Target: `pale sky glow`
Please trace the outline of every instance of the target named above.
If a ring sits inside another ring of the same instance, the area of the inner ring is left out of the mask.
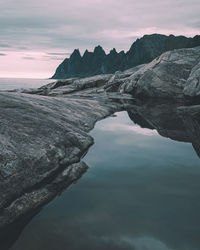
[[[0,0],[0,28],[1,32],[0,41],[0,77],[21,77],[46,78],[51,76],[54,72],[59,63],[71,53],[75,48],[79,48],[83,54],[85,49],[91,50],[98,45],[102,45],[107,52],[114,47],[118,50],[128,50],[132,43],[138,38],[146,34],[156,33],[192,36],[200,33],[200,0],[156,0],[152,1],[146,0],[75,0],[71,1],[65,0]]]
[[[21,50],[23,51],[6,51],[6,56],[0,56],[0,77],[21,78],[19,77],[26,78],[48,78],[51,76],[51,72],[55,72],[54,71],[57,66],[63,59],[64,58],[69,56],[68,52],[63,55],[63,53],[61,52],[56,52],[30,51],[25,51]]]
[[[159,133],[155,130],[148,129],[144,128],[139,127],[141,126],[135,125],[134,126],[131,124],[132,125],[117,123],[116,122],[112,124],[109,124],[105,127],[101,127],[100,130],[107,131],[119,131],[126,132],[126,134],[128,130],[129,134],[131,132],[144,135],[147,136],[153,136],[158,134]]]

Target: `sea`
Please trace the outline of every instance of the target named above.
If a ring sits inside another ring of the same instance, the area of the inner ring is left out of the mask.
[[[56,80],[48,79],[40,79],[22,78],[0,78],[0,90],[11,90],[23,88],[29,89],[27,88],[37,88],[42,86],[43,85],[47,84],[51,82],[53,82]]]

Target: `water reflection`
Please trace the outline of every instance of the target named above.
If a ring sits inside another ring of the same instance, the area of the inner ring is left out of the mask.
[[[147,107],[143,105],[132,106],[131,111],[118,113],[116,117],[111,117],[98,123],[91,133],[95,140],[95,144],[84,159],[91,168],[79,181],[47,206],[28,224],[18,240],[10,249],[15,250],[41,250],[45,249],[52,250],[62,249],[79,250],[107,249],[134,250],[199,250],[200,242],[199,236],[200,230],[199,222],[200,218],[199,210],[200,206],[200,173],[199,160],[192,147],[191,142],[198,154],[198,141],[199,126],[197,109],[191,111],[166,104],[152,105]]]
[[[23,218],[21,218],[15,222],[5,227],[0,229],[0,248],[1,250],[5,250],[10,249],[10,248],[20,236],[25,227],[31,220],[40,210],[38,210],[32,212]]]
[[[169,138],[176,141],[187,142],[192,143],[193,146],[198,156],[200,157],[200,105],[190,106],[179,106],[174,104],[164,103],[149,103],[147,104],[139,105],[135,105],[132,109],[127,112],[130,118],[135,124],[139,124],[143,128],[156,129],[161,136]]]

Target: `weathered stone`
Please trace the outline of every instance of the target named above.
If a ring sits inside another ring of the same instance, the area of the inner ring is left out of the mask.
[[[199,60],[198,64],[194,67],[193,68],[188,79],[187,79],[183,92],[186,97],[193,98],[197,99],[196,98],[200,97],[200,57]]]
[[[81,157],[93,143],[93,139],[86,133],[93,127],[96,121],[105,117],[117,110],[120,110],[122,106],[116,103],[93,100],[66,98],[57,98],[26,94],[1,92],[0,95],[0,199],[0,227],[12,222],[19,216],[25,214],[28,210],[35,209],[51,199],[59,192],[60,186],[66,186],[81,175],[86,170],[85,166],[79,164],[80,170],[75,163],[79,162]]]
[[[121,87],[121,91],[126,93],[130,93],[135,96],[144,97],[144,96],[154,98],[163,98],[178,99],[184,97],[184,87],[187,86],[187,93],[189,92],[190,86],[187,82],[190,78],[194,78],[194,70],[198,74],[197,70],[199,66],[200,54],[200,47],[189,49],[183,49],[170,51],[163,54],[131,75]]]

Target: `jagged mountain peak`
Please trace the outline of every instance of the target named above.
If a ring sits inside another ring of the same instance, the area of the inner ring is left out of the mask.
[[[71,55],[70,58],[74,56],[75,56],[78,57],[76,56],[81,57],[81,55],[79,49],[75,49]]]
[[[89,53],[88,49],[86,49],[83,55],[83,56],[88,54]]]
[[[99,45],[94,48],[94,52],[95,54],[99,53],[106,54],[103,48]]]
[[[115,54],[118,54],[115,48],[112,49],[112,51],[111,49],[109,54],[113,54],[111,55]]]

